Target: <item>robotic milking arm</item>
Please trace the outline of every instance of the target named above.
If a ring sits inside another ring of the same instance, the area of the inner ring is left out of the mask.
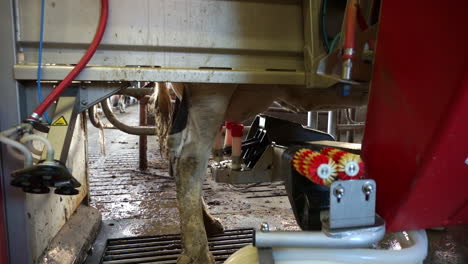
[[[70,171],[64,166],[68,155],[68,149],[74,129],[75,120],[79,110],[79,101],[76,100],[76,94],[71,97],[60,97],[76,77],[83,69],[94,54],[97,49],[105,31],[108,15],[108,0],[101,0],[101,8],[100,21],[93,40],[85,54],[74,68],[40,104],[33,112],[23,123],[0,133],[0,141],[9,147],[10,152],[14,152],[18,149],[24,157],[24,167],[12,173],[13,179],[11,183],[13,186],[21,188],[26,192],[40,194],[50,192],[50,187],[55,187],[55,194],[66,195],[73,195],[78,194],[77,188],[82,185],[72,176]],[[42,116],[51,105],[58,100],[55,112],[61,114],[52,120],[50,128],[41,122]],[[45,151],[40,160],[34,165],[32,152],[39,155],[40,151],[34,148],[33,141],[41,141],[45,146]],[[34,129],[44,133],[48,133],[50,140],[40,135],[34,134]],[[42,29],[41,32],[40,48],[42,48]],[[38,86],[41,80],[39,78]],[[40,73],[40,65],[38,70]]]

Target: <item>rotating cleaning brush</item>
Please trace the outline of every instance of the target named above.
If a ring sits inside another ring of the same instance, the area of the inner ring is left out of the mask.
[[[292,161],[294,167],[296,171],[310,180],[317,184],[322,185],[329,186],[336,180],[337,174],[337,167],[335,162],[330,158],[322,154],[313,151],[309,149],[299,149],[295,154]]]
[[[364,177],[365,171],[364,164],[359,155],[354,154],[350,153],[334,148],[323,148],[321,153],[333,159],[338,166],[338,178],[342,180],[360,179]]]

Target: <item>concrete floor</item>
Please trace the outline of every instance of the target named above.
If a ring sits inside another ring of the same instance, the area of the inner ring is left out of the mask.
[[[90,257],[86,263],[93,264],[99,262],[99,249],[103,247],[106,238],[155,235],[179,232],[178,219],[178,212],[176,206],[174,181],[168,174],[168,165],[160,156],[155,137],[149,137],[148,155],[149,167],[146,171],[139,171],[138,166],[138,137],[126,134],[116,130],[105,129],[106,147],[107,156],[103,156],[100,152],[99,134],[97,129],[88,124],[89,130],[89,165],[91,206],[95,207],[101,211],[104,221],[103,230],[99,235],[94,254]],[[281,183],[236,186],[214,183],[209,173],[203,187],[205,199],[212,214],[219,219],[227,229],[249,227],[258,228],[262,222],[268,222],[272,230],[298,230],[284,187]],[[430,252],[425,264],[439,264],[446,263],[457,264],[468,263],[468,227],[451,227],[443,231],[427,231],[430,238]],[[127,113],[117,115],[121,120],[129,124],[137,124],[138,118],[138,106],[127,107]]]

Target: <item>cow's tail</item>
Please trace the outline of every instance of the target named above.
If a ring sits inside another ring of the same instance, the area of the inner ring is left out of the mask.
[[[154,88],[154,92],[151,96],[148,103],[148,112],[154,117],[156,129],[156,135],[158,138],[161,156],[168,157],[168,153],[167,140],[170,129],[170,126],[172,118],[172,107],[171,98],[170,94],[169,87],[166,83],[155,83]]]

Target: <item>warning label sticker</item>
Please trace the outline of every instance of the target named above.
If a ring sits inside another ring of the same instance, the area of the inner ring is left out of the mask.
[[[68,124],[65,118],[63,117],[65,116],[61,116],[61,117],[54,121],[51,125],[54,126],[67,126]]]

